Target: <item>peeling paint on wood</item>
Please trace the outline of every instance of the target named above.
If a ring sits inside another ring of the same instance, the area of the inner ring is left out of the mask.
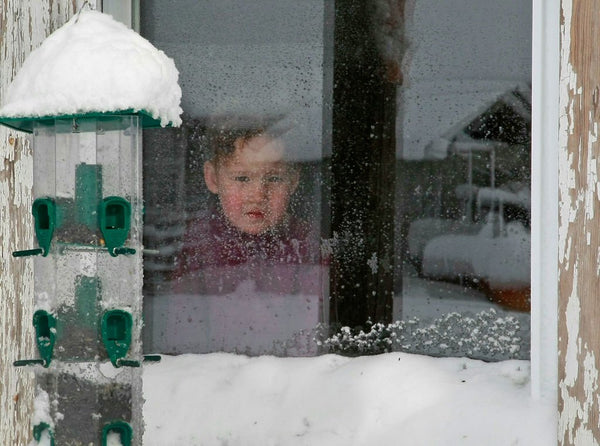
[[[598,139],[600,68],[600,56],[596,44],[600,31],[600,23],[596,3],[590,0],[562,0],[561,5],[561,36],[559,160],[559,299],[559,427],[558,437],[560,445],[580,445],[591,446],[600,444],[600,397],[598,379],[599,374],[600,330],[600,187],[598,180],[598,169],[600,146]]]
[[[16,359],[33,357],[33,334],[31,324],[33,304],[33,273],[31,260],[15,259],[11,256],[12,251],[33,247],[33,226],[30,211],[32,199],[32,159],[29,141],[25,136],[0,127],[0,246],[0,444],[24,446],[31,440],[31,422],[34,385],[33,373],[29,370],[13,368],[12,363]],[[83,0],[0,0],[0,103],[5,95],[6,89],[28,55],[36,47],[52,32],[68,20],[84,2]]]

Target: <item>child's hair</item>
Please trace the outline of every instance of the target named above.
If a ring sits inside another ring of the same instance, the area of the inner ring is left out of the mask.
[[[207,159],[218,165],[233,154],[235,150],[235,143],[239,140],[244,143],[253,138],[259,136],[267,136],[273,138],[279,138],[285,133],[285,129],[278,128],[277,123],[282,119],[277,117],[269,118],[256,118],[238,117],[234,118],[228,117],[216,121],[210,126],[208,134],[208,154]]]

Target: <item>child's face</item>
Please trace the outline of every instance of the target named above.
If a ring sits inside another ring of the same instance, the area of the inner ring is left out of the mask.
[[[206,162],[204,166],[205,181],[209,190],[218,195],[225,216],[233,226],[243,232],[251,234],[260,234],[277,225],[286,218],[289,201],[298,183],[298,173],[289,167],[283,158],[285,150],[283,142],[268,136],[256,136],[245,141],[238,139],[234,145],[235,149],[233,153],[216,164],[212,161]]]

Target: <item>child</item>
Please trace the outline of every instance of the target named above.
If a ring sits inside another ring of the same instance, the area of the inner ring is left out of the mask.
[[[299,179],[298,171],[284,160],[285,146],[281,139],[276,139],[265,133],[248,131],[234,140],[230,151],[218,150],[212,160],[206,162],[204,166],[204,176],[208,189],[218,196],[222,212],[229,223],[243,233],[257,235],[272,231],[286,224],[289,219],[288,208],[290,197],[296,189]]]
[[[299,183],[299,169],[286,159],[286,145],[282,138],[272,134],[263,126],[236,130],[220,129],[212,139],[212,158],[205,162],[203,172],[207,188],[216,198],[206,217],[193,220],[188,226],[178,261],[177,278],[180,284],[187,283],[186,290],[202,293],[226,292],[234,289],[244,280],[251,279],[264,288],[272,288],[288,294],[295,291],[288,289],[295,280],[295,270],[288,266],[318,262],[318,239],[307,223],[290,214],[289,210],[290,200]]]

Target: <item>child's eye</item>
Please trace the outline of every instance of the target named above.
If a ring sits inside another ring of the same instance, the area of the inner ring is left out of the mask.
[[[241,176],[236,176],[234,177],[234,181],[239,182],[249,182],[250,180],[251,179],[247,176],[239,175]]]
[[[265,178],[265,181],[268,183],[279,183],[284,181],[284,179],[282,176],[272,175],[274,176],[269,176]]]

